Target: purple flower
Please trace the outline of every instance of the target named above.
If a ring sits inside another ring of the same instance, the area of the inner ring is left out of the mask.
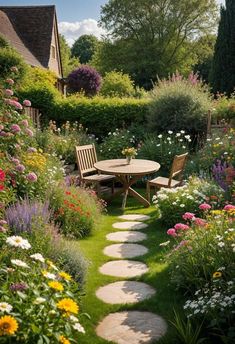
[[[33,147],[29,147],[27,150],[27,152],[32,153],[38,152],[37,151],[37,149]]]
[[[31,106],[31,102],[30,101],[26,99],[26,100],[23,101],[23,105],[29,107]]]
[[[17,165],[20,163],[19,159],[15,158],[12,158],[12,162]]]
[[[28,285],[26,283],[20,282],[22,283],[15,283],[10,285],[10,290],[13,291],[23,291],[27,289],[28,289]]]
[[[21,128],[18,126],[20,125],[14,124],[10,126],[12,127],[11,128],[12,132],[17,133],[21,131]]]
[[[25,166],[21,164],[20,164],[16,166],[16,170],[19,172],[24,172],[25,170]]]
[[[25,132],[28,136],[33,137],[33,131],[31,129],[27,128],[26,127]]]
[[[4,131],[1,131],[0,134],[0,136],[4,137],[8,134]]]
[[[14,92],[10,89],[5,89],[4,91],[5,95],[9,96],[13,96]]]
[[[29,120],[25,119],[19,122],[20,124],[21,125],[25,127],[28,127],[28,121]]]
[[[32,182],[36,182],[37,180],[37,175],[33,172],[29,172],[31,173],[28,173],[26,177],[28,181]]]

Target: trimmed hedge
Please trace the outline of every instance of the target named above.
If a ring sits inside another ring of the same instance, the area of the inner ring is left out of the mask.
[[[117,128],[127,128],[132,124],[145,124],[148,111],[149,101],[145,99],[125,98],[107,98],[97,97],[91,98],[70,96],[70,97],[55,102],[54,105],[46,115],[49,121],[51,119],[57,121],[60,125],[66,121],[70,121],[72,122],[77,121],[82,124],[86,128],[88,128],[89,133],[96,135],[94,136],[102,137],[106,136],[109,132],[113,131]]]

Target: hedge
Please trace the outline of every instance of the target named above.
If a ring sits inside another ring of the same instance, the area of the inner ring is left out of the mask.
[[[94,136],[102,137],[106,136],[109,132],[113,131],[117,128],[127,128],[132,124],[143,125],[146,121],[147,114],[148,112],[149,100],[145,99],[125,98],[107,98],[97,97],[91,98],[70,96],[70,97],[56,101],[53,106],[46,115],[48,120],[52,119],[61,124],[67,121],[75,122],[76,121],[82,124],[86,128],[88,128],[89,133],[96,135]]]

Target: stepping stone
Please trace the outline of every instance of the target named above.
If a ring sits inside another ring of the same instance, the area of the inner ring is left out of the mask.
[[[147,238],[146,234],[141,232],[135,231],[120,231],[118,232],[114,232],[107,235],[106,236],[107,240],[111,241],[126,242],[139,242],[147,239]]]
[[[122,281],[118,282],[112,283],[98,289],[96,295],[99,299],[106,303],[111,304],[125,304],[130,303],[130,304],[139,302],[150,298],[154,295],[156,291],[151,287],[147,284],[141,282],[129,281]]]
[[[116,244],[110,245],[104,248],[103,253],[108,256],[118,258],[131,258],[140,256],[145,255],[148,251],[148,250],[145,246],[137,244],[126,244],[120,243],[122,244]]]
[[[132,311],[125,311],[123,312],[111,313],[102,320],[96,329],[96,332],[98,336],[109,341],[119,344],[140,344],[156,342],[163,336],[164,336],[167,330],[167,326],[165,320],[161,317],[155,314],[150,312]]]
[[[119,217],[120,219],[124,220],[137,221],[135,220],[140,221],[145,221],[150,219],[150,216],[146,215],[136,214],[128,214],[120,216]]]
[[[149,270],[146,264],[143,263],[138,261],[126,260],[120,260],[116,261],[111,261],[106,263],[102,266],[99,269],[100,273],[111,276],[118,277],[130,278],[143,275],[144,274]]]
[[[137,221],[126,221],[124,222],[117,222],[112,225],[114,227],[112,228],[120,229],[135,230],[147,228],[148,226],[147,224]]]

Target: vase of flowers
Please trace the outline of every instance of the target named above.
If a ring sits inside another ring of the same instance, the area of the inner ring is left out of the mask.
[[[126,160],[127,164],[130,164],[133,157],[134,159],[137,154],[137,150],[133,147],[129,147],[124,149],[123,148],[122,153],[125,157],[126,155]]]

